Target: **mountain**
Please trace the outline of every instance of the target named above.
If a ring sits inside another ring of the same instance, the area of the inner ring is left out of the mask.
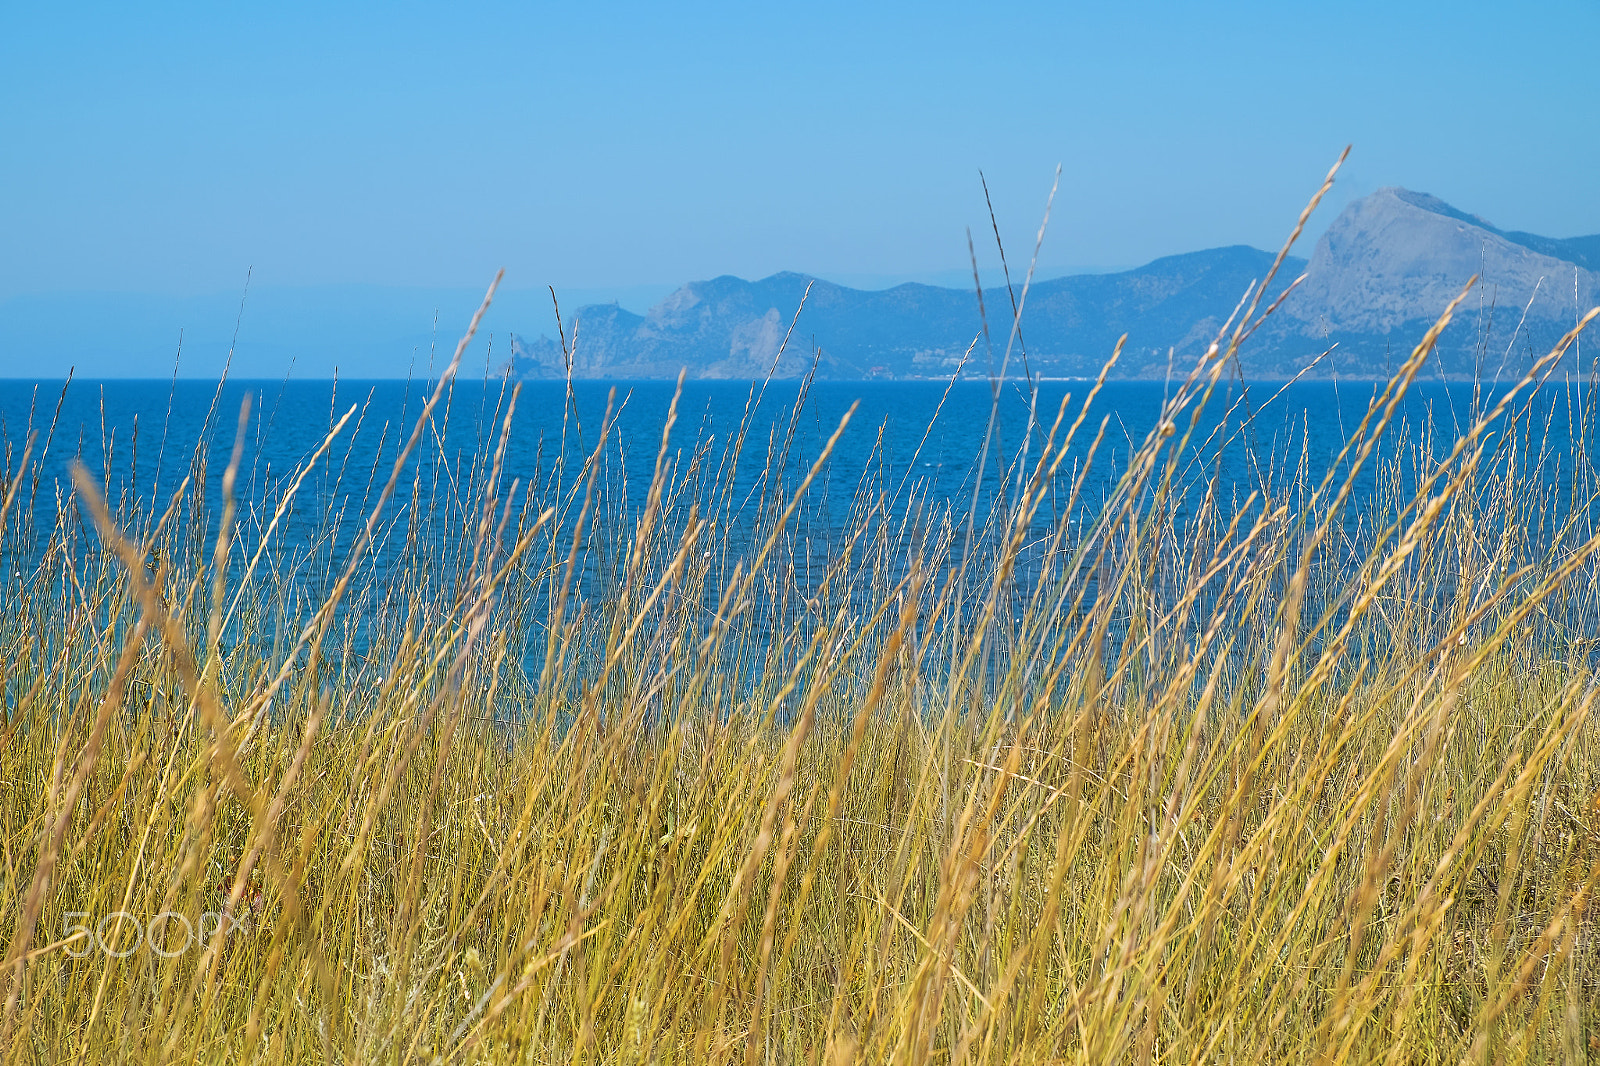
[[[1481,278],[1442,335],[1432,369],[1452,378],[1518,373],[1549,350],[1581,314],[1600,301],[1600,235],[1566,239],[1503,231],[1430,195],[1391,186],[1350,204],[1319,240],[1308,265],[1306,280],[1285,303],[1282,316],[1261,331],[1263,350],[1280,363],[1291,364],[1338,342],[1331,361],[1342,375],[1384,376],[1414,345],[1474,274]]]
[[[985,290],[983,316],[974,291],[913,284],[876,291],[857,290],[789,271],[754,282],[728,276],[686,285],[641,317],[612,304],[580,308],[571,324],[574,377],[619,378],[675,377],[682,366],[695,378],[761,378],[775,365],[778,377],[805,374],[816,354],[820,377],[948,378],[971,347],[966,374],[986,374],[991,351],[996,362],[1003,358],[1013,317],[1007,290]],[[1093,376],[1124,332],[1130,334],[1122,365],[1124,377],[1164,375],[1168,348],[1199,352],[1253,282],[1265,276],[1274,256],[1253,248],[1238,246],[1165,258],[1125,273],[1074,276],[1035,283],[1026,294],[1020,344],[1014,347],[1013,366],[1047,376]],[[545,335],[531,341],[514,335],[512,369],[523,377],[564,377],[566,370],[560,341]],[[1293,258],[1285,264],[1278,290],[1306,264]],[[985,316],[991,331],[987,345],[982,338]],[[777,356],[793,322],[793,335]]]
[[[1474,273],[1482,279],[1442,338],[1428,374],[1455,377],[1514,373],[1552,345],[1579,312],[1600,301],[1600,236],[1559,239],[1500,229],[1426,194],[1388,187],[1350,204],[1319,240],[1310,260],[1287,259],[1266,296],[1271,301],[1302,271],[1306,279],[1240,352],[1245,374],[1260,378],[1289,377],[1331,348],[1315,372],[1320,376],[1386,377]],[[1003,357],[1012,320],[1011,297],[1004,288],[984,290],[982,316],[975,291],[912,284],[868,292],[787,271],[755,282],[727,276],[685,285],[641,317],[612,304],[579,308],[567,333],[575,378],[672,378],[685,366],[693,378],[793,377],[805,373],[815,357],[820,377],[938,378],[951,376],[971,348],[964,374],[982,376]],[[1171,256],[1122,273],[1064,277],[1035,283],[1028,291],[1011,369],[1049,377],[1084,377],[1096,374],[1122,334],[1129,336],[1117,373],[1122,378],[1161,378],[1172,364],[1182,368],[1202,352],[1251,286],[1266,276],[1274,255],[1245,245]],[[560,338],[513,336],[511,370],[529,378],[562,378],[568,372]]]

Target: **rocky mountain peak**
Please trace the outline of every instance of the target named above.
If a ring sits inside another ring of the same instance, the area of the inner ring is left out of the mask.
[[[1572,321],[1574,283],[1586,308],[1600,295],[1600,276],[1580,263],[1557,256],[1565,242],[1549,240],[1540,251],[1508,233],[1433,196],[1389,186],[1350,204],[1319,240],[1308,264],[1306,280],[1284,310],[1310,327],[1373,334],[1394,332],[1409,324],[1434,319],[1475,275],[1482,284],[1467,306],[1476,309],[1485,304],[1519,313],[1526,308],[1529,319]]]

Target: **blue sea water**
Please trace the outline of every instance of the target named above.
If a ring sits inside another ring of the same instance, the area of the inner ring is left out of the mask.
[[[260,537],[284,488],[347,411],[352,413],[277,528],[275,547],[306,565],[308,603],[326,592],[335,561],[351,549],[404,441],[410,436],[434,383],[421,381],[72,381],[0,381],[0,468],[18,497],[0,542],[0,600],[39,577],[54,545],[71,539],[77,559],[99,542],[82,507],[71,501],[71,470],[77,462],[140,535],[188,476],[205,477],[204,506],[182,505],[180,514],[207,543],[215,533],[224,470],[238,445],[239,537]],[[792,494],[849,411],[854,411],[791,525],[790,565],[822,571],[859,529],[864,507],[924,529],[949,513],[960,544],[969,513],[976,527],[1011,500],[1037,461],[1060,411],[1059,441],[1078,414],[1092,382],[1046,381],[1033,392],[1019,383],[955,382],[772,382],[690,382],[684,386],[665,453],[670,475],[705,514],[720,518],[717,565],[726,573],[753,554],[764,501]],[[586,455],[599,454],[604,502],[591,523],[622,534],[586,556],[577,574],[577,595],[603,596],[651,484],[675,387],[667,381],[620,382],[525,382],[511,414],[500,485],[515,483],[534,512],[556,506],[572,522]],[[1293,508],[1337,461],[1380,387],[1367,383],[1242,384],[1223,381],[1198,416],[1186,409],[1176,420],[1177,439],[1193,431],[1178,469],[1178,531],[1209,483],[1226,509],[1255,491]],[[431,538],[438,566],[463,568],[474,547],[480,507],[470,489],[495,450],[512,396],[505,381],[457,380],[423,431],[397,485],[374,555],[381,570],[411,527]],[[1115,381],[1103,387],[1055,472],[1032,537],[1064,523],[1089,522],[1159,418],[1173,385]],[[1344,520],[1370,532],[1381,483],[1413,486],[1504,389],[1421,382],[1406,393],[1384,442],[1359,475]],[[1575,506],[1592,509],[1595,478],[1592,397],[1584,385],[1545,386],[1516,404],[1520,460],[1548,501],[1534,514],[1552,529]],[[1087,467],[1074,514],[1064,513],[1071,489]],[[745,435],[736,465],[729,454],[743,427]],[[23,448],[31,446],[30,469],[20,469]]]
[[[224,385],[192,380],[32,381],[0,378],[0,468],[13,475],[29,437],[43,490],[29,491],[38,529],[48,528],[59,490],[64,498],[72,462],[79,460],[98,481],[151,502],[175,490],[201,446],[210,451],[209,476],[215,491],[238,433],[241,402],[250,399],[239,493],[256,492],[312,455],[337,418],[354,406],[356,414],[329,452],[335,464],[364,473],[410,431],[433,383],[393,381],[229,381]],[[749,493],[758,483],[769,446],[792,434],[790,467],[807,468],[853,404],[857,406],[826,467],[824,483],[836,494],[873,474],[882,488],[915,487],[965,513],[975,498],[982,509],[1014,482],[1018,458],[1034,461],[1064,399],[1068,403],[1064,427],[1075,418],[1092,382],[1042,381],[1034,399],[1018,381],[1001,385],[998,398],[988,382],[814,382],[797,412],[799,385],[773,381],[760,393],[748,382],[687,382],[669,448],[682,461],[702,442],[720,455],[753,405],[736,489]],[[1310,476],[1320,477],[1358,425],[1378,387],[1368,383],[1256,383],[1246,389],[1236,383],[1221,385],[1200,417],[1197,445],[1222,421],[1229,423],[1201,463],[1226,488],[1258,488],[1268,467],[1307,461]],[[619,408],[606,455],[627,477],[631,501],[641,505],[653,470],[674,385],[669,382],[575,382],[570,405],[564,382],[523,383],[503,464],[506,477],[528,482],[548,474],[558,451],[572,464],[595,447],[609,399]],[[1171,386],[1147,381],[1106,383],[1063,466],[1063,477],[1084,457],[1104,418],[1093,485],[1109,485],[1156,422]],[[440,407],[417,455],[464,459],[498,436],[508,395],[500,381],[459,380]],[[1580,414],[1589,398],[1582,385],[1545,386],[1528,405],[1552,487],[1565,488],[1589,452]],[[1387,438],[1392,445],[1415,443],[1427,434],[1439,455],[1471,423],[1475,396],[1472,384],[1419,383],[1404,397]],[[1490,405],[1504,388],[1480,390],[1478,409]],[[981,479],[976,472],[988,438],[987,463]]]

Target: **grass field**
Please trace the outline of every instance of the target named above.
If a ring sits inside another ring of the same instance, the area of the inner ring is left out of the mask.
[[[261,506],[236,507],[241,451],[210,500],[202,453],[185,488],[153,511],[84,465],[56,528],[36,528],[37,452],[8,457],[0,545],[47,544],[36,576],[6,584],[0,623],[1,1058],[5,1062],[517,1063],[1511,1062],[1600,1061],[1600,955],[1593,898],[1600,871],[1600,746],[1592,649],[1599,618],[1588,455],[1561,501],[1538,474],[1537,375],[1477,406],[1441,461],[1391,414],[1429,355],[1430,333],[1375,402],[1326,481],[1281,464],[1238,502],[1216,489],[1193,427],[1261,309],[1248,306],[1198,363],[1090,523],[1065,523],[1092,463],[1066,476],[1107,432],[1088,388],[1006,459],[1008,508],[986,516],[941,512],[926,500],[893,507],[865,481],[820,571],[796,531],[818,481],[792,475],[788,440],[762,441],[769,476],[755,505],[731,499],[730,453],[663,451],[644,509],[625,508],[605,429],[588,426],[583,476],[508,485],[499,433],[467,464],[422,466],[435,408],[372,471],[344,471],[328,458],[359,412]],[[305,547],[286,547],[284,516],[309,511],[321,523]],[[516,390],[507,388],[494,424],[509,433]],[[1199,486],[1201,505],[1179,513],[1179,483]],[[823,477],[827,447],[799,467]]]

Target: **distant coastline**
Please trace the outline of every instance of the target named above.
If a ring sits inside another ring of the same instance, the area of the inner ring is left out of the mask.
[[[1008,373],[1051,379],[1094,378],[1125,337],[1114,378],[1159,381],[1192,364],[1270,274],[1258,306],[1283,303],[1239,351],[1239,371],[1252,380],[1287,380],[1305,371],[1315,377],[1386,381],[1471,277],[1479,276],[1477,299],[1468,298],[1442,337],[1424,376],[1456,381],[1517,374],[1545,353],[1586,309],[1600,301],[1600,235],[1562,239],[1500,229],[1429,195],[1391,186],[1350,204],[1318,242],[1309,260],[1287,256],[1274,276],[1275,253],[1240,245],[1172,256],[1120,273],[1074,275],[1035,283],[1028,288]],[[513,336],[509,370],[519,378],[665,378],[686,367],[693,378],[744,378],[816,376],[837,379],[946,380],[963,363],[985,362],[1004,348],[1011,333],[1010,299],[1004,290],[986,292],[988,343],[974,290],[909,284],[883,290],[853,289],[808,275],[782,273],[754,282],[728,276],[687,284],[642,316],[611,304],[579,308],[568,316],[563,335]]]
[[[1251,381],[1288,380],[1308,368],[1312,378],[1385,381],[1472,275],[1481,275],[1420,376],[1448,380],[1518,376],[1600,298],[1600,235],[1561,239],[1502,229],[1423,193],[1390,187],[1349,204],[1305,258],[1287,257],[1263,297],[1263,308],[1303,274],[1301,284],[1243,345],[1234,371]],[[1010,336],[1010,298],[1003,288],[986,288],[987,345],[975,290],[909,283],[886,289],[855,289],[807,274],[781,273],[756,281],[727,276],[682,285],[639,314],[617,302],[573,306],[562,297],[562,328],[557,331],[549,290],[503,290],[485,318],[462,374],[566,379],[569,352],[574,379],[673,380],[684,367],[691,378],[756,380],[816,375],[823,379],[948,381],[967,355],[963,376],[986,380],[991,350],[997,364]],[[75,368],[78,379],[121,379],[128,368],[168,367],[139,377],[215,380],[225,371],[237,379],[362,380],[423,379],[439,371],[483,294],[481,289],[408,289],[355,285],[305,289],[260,289],[188,299],[112,292],[43,294],[0,301],[0,378],[31,380],[33,367]],[[1190,367],[1272,267],[1276,253],[1240,245],[1160,258],[1130,271],[1079,274],[1036,281],[1028,290],[1007,376],[1093,380],[1126,334],[1113,379],[1161,381]]]

